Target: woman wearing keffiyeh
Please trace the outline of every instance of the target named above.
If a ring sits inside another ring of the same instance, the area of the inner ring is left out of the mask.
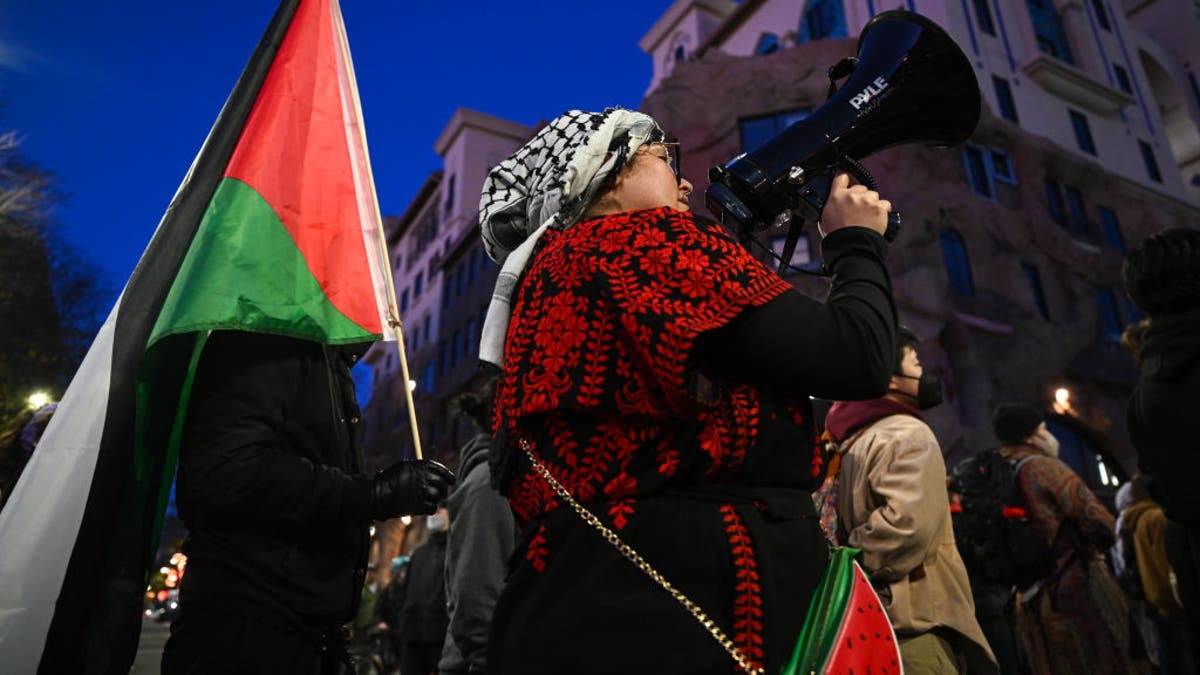
[[[503,368],[496,394],[494,474],[523,528],[523,538],[493,619],[489,664],[497,673],[730,673],[735,652],[747,663],[776,672],[792,649],[828,554],[808,493],[819,481],[821,456],[811,418],[810,395],[841,400],[878,397],[886,389],[895,347],[895,316],[882,236],[890,203],[839,175],[821,223],[824,257],[834,281],[826,304],[800,294],[742,249],[719,225],[689,213],[690,184],[673,173],[671,149],[656,121],[641,113],[611,109],[597,114],[570,110],[489,173],[481,198],[480,221],[486,249],[503,266],[484,328],[481,357]],[[532,456],[568,493],[710,618],[733,646],[726,650],[690,611],[581,518],[535,467]]]

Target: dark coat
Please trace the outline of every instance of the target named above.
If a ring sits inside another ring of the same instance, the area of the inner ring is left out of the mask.
[[[1141,373],[1128,407],[1130,434],[1138,452],[1140,469],[1154,477],[1157,494],[1169,518],[1186,526],[1194,533],[1200,534],[1200,491],[1195,488],[1195,476],[1200,467],[1200,417],[1195,409],[1200,397],[1200,312],[1190,314],[1155,318],[1146,333],[1141,355]]]
[[[446,554],[447,532],[433,532],[425,544],[413,552],[409,568],[408,589],[403,610],[403,643],[437,644],[439,654],[448,622],[444,576]]]
[[[181,604],[252,617],[306,633],[321,632],[352,619],[363,583],[368,542],[367,490],[358,431],[360,414],[349,369],[366,347],[327,347],[316,343],[262,334],[216,331],[211,334],[199,360],[182,439],[177,494],[180,515],[190,531],[183,548],[189,560],[181,590]]]
[[[1200,419],[1195,404],[1200,400],[1200,311],[1188,314],[1153,318],[1141,352],[1141,373],[1128,407],[1130,434],[1138,453],[1139,468],[1154,478],[1156,499],[1162,504],[1169,519],[1167,534],[1168,557],[1175,572],[1191,630],[1200,636],[1200,490],[1196,490],[1194,476],[1200,468]]]

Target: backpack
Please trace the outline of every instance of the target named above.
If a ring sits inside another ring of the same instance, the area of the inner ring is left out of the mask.
[[[1054,561],[1050,550],[1043,546],[1033,529],[1026,501],[1017,483],[1017,474],[1020,464],[1015,465],[996,451],[991,449],[959,463],[951,473],[950,490],[961,496],[961,502],[951,508],[954,531],[960,554],[972,576],[978,575],[995,585],[1013,585],[1023,589],[1039,580],[1049,578],[1054,571]]]

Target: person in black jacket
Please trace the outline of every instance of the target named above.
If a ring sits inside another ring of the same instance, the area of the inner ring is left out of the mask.
[[[1195,489],[1194,476],[1200,468],[1200,419],[1195,412],[1200,396],[1200,230],[1171,229],[1145,239],[1129,252],[1122,271],[1129,296],[1149,317],[1149,325],[1142,336],[1139,355],[1140,376],[1127,410],[1131,437],[1138,453],[1139,468],[1153,477],[1157,495],[1168,517],[1166,540],[1171,567],[1176,572],[1181,598],[1193,636],[1200,639],[1200,493]]]
[[[335,673],[344,661],[344,624],[354,616],[366,571],[370,520],[432,512],[454,481],[453,474],[436,462],[405,460],[371,477],[364,473],[358,409],[350,369],[368,345],[335,347],[286,337],[229,331],[213,331],[199,359],[183,431],[177,482],[177,504],[189,532],[183,548],[189,559],[180,594],[180,611],[163,652],[163,673]]]
[[[414,551],[409,568],[408,587],[402,612],[403,619],[401,665],[400,670],[403,675],[425,675],[436,672],[439,657],[441,653],[448,620],[444,575],[446,558],[448,519],[448,512],[443,506],[426,520],[430,534],[426,543]]]

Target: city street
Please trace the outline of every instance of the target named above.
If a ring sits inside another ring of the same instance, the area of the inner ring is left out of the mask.
[[[143,623],[137,655],[129,675],[157,675],[160,671],[161,653],[169,634],[170,623],[146,619]]]

